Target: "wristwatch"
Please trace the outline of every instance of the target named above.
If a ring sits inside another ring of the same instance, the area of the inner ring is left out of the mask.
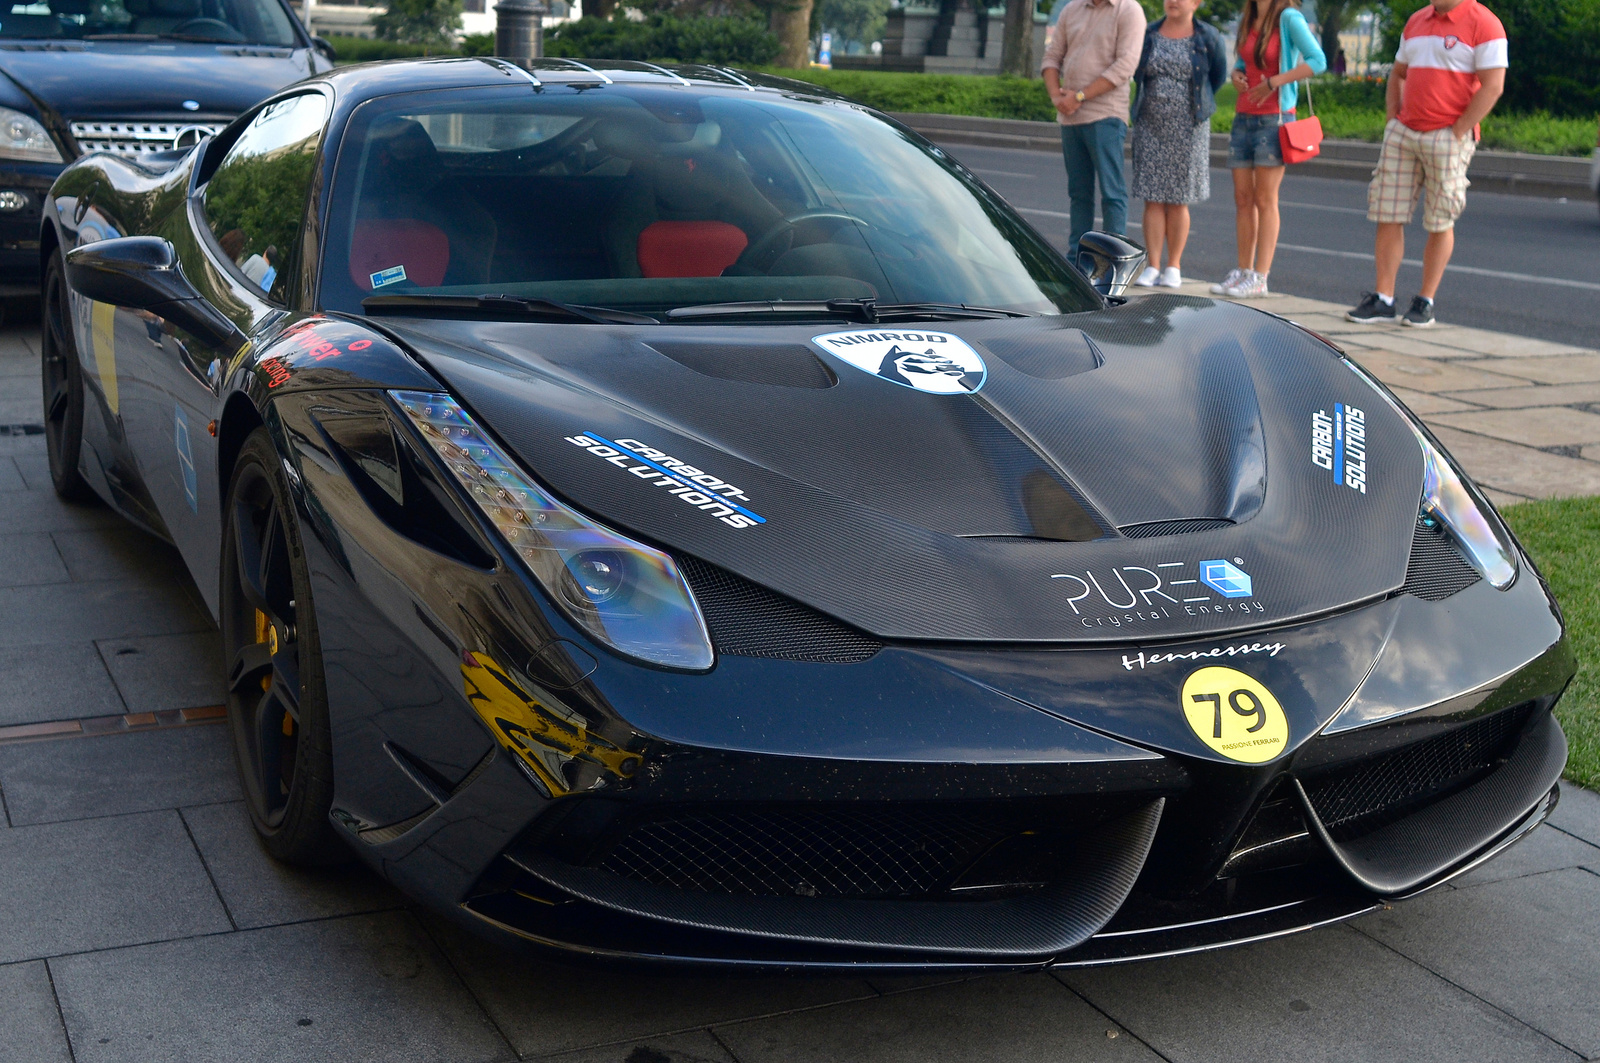
[[[1085,94],[1082,90],[1078,90],[1074,95],[1075,102],[1081,103],[1085,102],[1086,98]]]

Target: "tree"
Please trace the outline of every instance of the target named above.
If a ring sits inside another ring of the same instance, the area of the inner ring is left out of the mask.
[[[809,58],[810,25],[814,0],[779,0],[770,6],[769,28],[779,41],[780,51],[773,65],[793,69],[803,69],[808,66]]]
[[[1320,43],[1325,53],[1330,70],[1334,65],[1335,56],[1342,51],[1339,34],[1351,18],[1369,5],[1365,0],[1316,0],[1316,12],[1320,25]]]
[[[462,26],[460,0],[390,0],[388,10],[372,19],[373,32],[380,39],[426,45],[452,46]]]
[[[1036,0],[1006,0],[1002,44],[1001,73],[1019,77],[1030,77],[1034,75],[1033,38],[1033,14]]]

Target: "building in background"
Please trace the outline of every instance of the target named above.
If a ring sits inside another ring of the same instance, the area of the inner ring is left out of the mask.
[[[385,10],[385,6],[370,6],[347,0],[291,0],[291,4],[312,33],[322,36],[345,36],[372,39],[371,19]],[[495,29],[495,0],[462,0],[462,35],[493,33]],[[570,3],[566,0],[544,0],[548,11],[545,20],[545,26],[581,17],[581,0]]]

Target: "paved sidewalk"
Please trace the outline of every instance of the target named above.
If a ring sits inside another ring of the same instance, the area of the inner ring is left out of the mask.
[[[215,631],[175,553],[98,507],[64,506],[50,493],[40,423],[37,346],[31,329],[2,329],[0,346],[0,728],[34,725],[35,739],[0,741],[0,1059],[7,1063],[238,1063],[337,1061],[464,1063],[549,1057],[583,1063],[703,1063],[1001,1061],[1578,1061],[1600,1055],[1600,797],[1568,786],[1552,823],[1453,887],[1349,924],[1241,949],[1119,968],[960,980],[668,978],[572,970],[508,956],[439,924],[358,867],[310,875],[274,865],[257,846],[240,802],[224,728],[205,710],[221,701]],[[1440,330],[1432,334],[1362,333],[1361,355],[1381,376],[1406,386],[1477,473],[1518,496],[1600,489],[1600,463],[1499,434],[1498,421],[1443,422],[1476,411],[1531,409],[1480,400],[1517,393],[1590,418],[1570,381],[1598,381],[1592,354],[1511,356],[1512,340]],[[1274,301],[1312,327],[1338,328],[1314,307]]]

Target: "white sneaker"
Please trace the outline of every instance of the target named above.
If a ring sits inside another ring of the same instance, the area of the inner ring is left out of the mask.
[[[1182,283],[1181,270],[1177,267],[1169,266],[1161,271],[1158,283],[1161,287],[1176,289],[1181,287]]]
[[[1134,282],[1135,286],[1147,288],[1156,286],[1162,274],[1158,269],[1152,266],[1147,266]]]
[[[1216,295],[1225,294],[1227,288],[1239,282],[1247,271],[1240,268],[1236,268],[1229,271],[1222,281],[1210,285],[1210,293]]]
[[[1228,297],[1238,299],[1256,298],[1268,294],[1267,275],[1259,273],[1253,270],[1244,270],[1241,278],[1235,283],[1226,287],[1222,294]]]

